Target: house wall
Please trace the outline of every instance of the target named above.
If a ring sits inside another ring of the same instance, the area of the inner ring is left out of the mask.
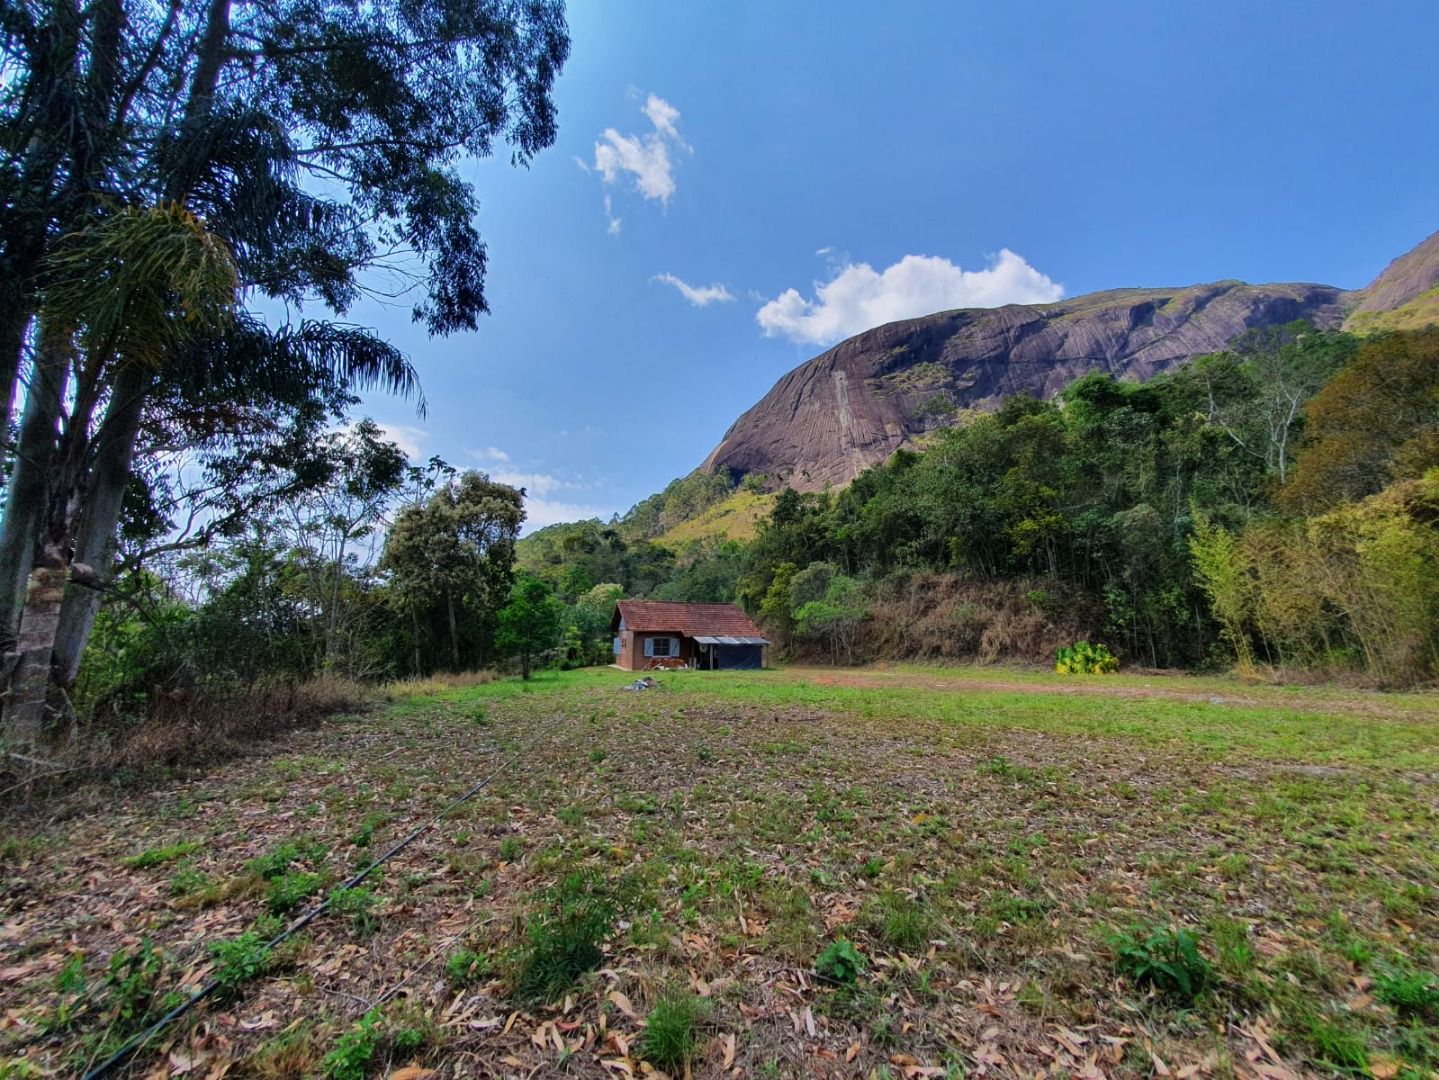
[[[638,671],[646,670],[652,659],[645,656],[645,640],[654,637],[679,637],[679,650],[676,656],[687,663],[693,663],[696,647],[692,639],[674,632],[664,633],[637,632],[626,629],[620,632],[620,651],[616,656],[616,665],[625,670]]]

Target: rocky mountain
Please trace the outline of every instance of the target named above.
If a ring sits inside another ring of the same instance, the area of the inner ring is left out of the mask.
[[[1393,261],[1380,276],[1359,294],[1360,299],[1345,321],[1345,328],[1358,332],[1372,332],[1385,329],[1405,329],[1439,321],[1439,231],[1414,249]]]
[[[1122,289],[1085,295],[1051,304],[948,311],[878,327],[847,340],[792,370],[734,424],[700,468],[707,471],[727,470],[734,476],[759,472],[773,485],[784,482],[805,491],[845,485],[861,472],[934,429],[961,421],[966,411],[993,408],[1003,397],[1023,392],[1045,398],[1083,374],[1096,370],[1142,380],[1225,346],[1245,330],[1304,319],[1322,327],[1339,327],[1352,312],[1361,323],[1424,301],[1439,283],[1439,237],[1438,233],[1396,262],[1367,289],[1351,291],[1315,284],[1252,285],[1233,281],[1171,289]]]

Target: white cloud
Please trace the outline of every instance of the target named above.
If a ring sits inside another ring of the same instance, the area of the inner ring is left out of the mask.
[[[595,145],[593,167],[605,184],[612,185],[631,178],[634,187],[645,199],[667,204],[675,191],[672,150],[692,150],[680,136],[678,129],[679,111],[668,102],[651,93],[642,108],[653,129],[641,134],[623,134],[613,127],[604,129]],[[615,217],[607,202],[606,211],[611,234],[619,232],[619,219]]]
[[[622,220],[613,214],[613,206],[612,197],[607,193],[604,198],[604,207],[607,220],[607,231],[609,235],[614,236],[620,235]]]
[[[968,271],[941,257],[907,255],[881,272],[866,263],[845,263],[828,282],[815,282],[813,300],[791,287],[761,306],[756,317],[766,336],[783,336],[806,344],[829,344],[885,323],[960,307],[994,307],[1014,303],[1042,303],[1061,299],[1064,289],[1009,249],[1002,249],[985,270]]]
[[[551,524],[597,518],[608,520],[613,510],[580,502],[570,501],[564,496],[566,492],[578,493],[591,486],[546,473],[513,466],[511,455],[499,448],[491,446],[467,451],[473,458],[486,463],[486,470],[491,480],[525,490],[524,506],[527,515],[521,533],[527,533]]]
[[[595,518],[607,521],[612,514],[611,510],[596,506],[537,498],[527,492],[525,501],[526,519],[521,531],[525,534],[546,526],[563,522],[572,522]]]
[[[676,108],[666,101],[651,93],[647,98],[643,110],[658,134],[684,146],[676,125],[681,113]]]
[[[512,486],[525,488],[528,494],[543,496],[559,488],[572,486],[549,474],[519,471],[508,468],[500,468],[489,472],[491,480]]]
[[[652,280],[659,281],[672,286],[693,306],[704,307],[712,303],[733,301],[735,298],[724,285],[718,283],[705,286],[694,286],[669,273],[656,274]]]

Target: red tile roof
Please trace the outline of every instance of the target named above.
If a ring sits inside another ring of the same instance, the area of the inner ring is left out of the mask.
[[[761,631],[736,605],[716,603],[693,603],[623,600],[617,603],[619,615],[623,618],[626,628],[633,631],[677,633],[686,636],[761,636]]]

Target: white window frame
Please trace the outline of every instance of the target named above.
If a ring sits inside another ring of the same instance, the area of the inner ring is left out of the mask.
[[[679,653],[679,644],[677,638],[670,636],[646,637],[644,653],[647,658],[665,659],[677,657]],[[664,652],[658,651],[662,642]]]

